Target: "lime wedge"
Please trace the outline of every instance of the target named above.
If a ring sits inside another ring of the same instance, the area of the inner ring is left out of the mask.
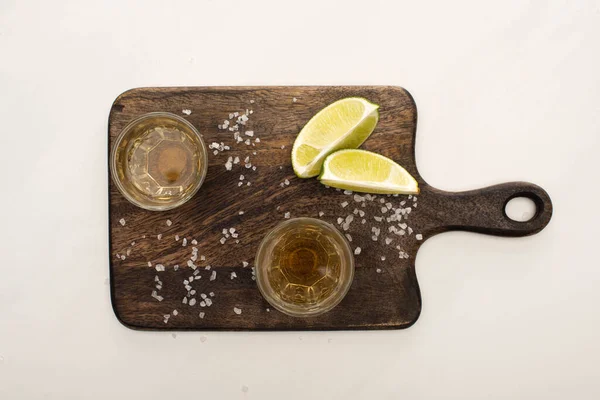
[[[332,187],[361,192],[385,194],[419,194],[418,182],[402,167],[387,157],[368,151],[351,149],[337,151],[326,158],[323,165],[323,170],[319,178],[322,183]]]
[[[378,106],[363,98],[353,97],[337,101],[324,108],[311,118],[298,135],[294,143],[292,151],[292,164],[294,171],[299,178],[307,178],[316,176],[320,173],[323,160],[331,153],[341,149],[356,149],[367,139],[374,129],[379,119]]]

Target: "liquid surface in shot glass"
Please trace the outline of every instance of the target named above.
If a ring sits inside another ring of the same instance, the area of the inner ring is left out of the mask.
[[[310,218],[296,218],[281,223],[265,236],[259,248],[255,262],[257,281],[260,291],[268,302],[280,311],[292,316],[314,316],[330,310],[338,304],[346,294],[352,282],[354,270],[354,260],[348,242],[334,226],[321,220]]]
[[[284,232],[274,246],[268,274],[269,283],[273,289],[283,301],[303,304],[316,304],[330,296],[340,280],[340,271],[341,260],[335,242],[322,230],[312,226],[300,227]]]
[[[194,182],[197,178],[198,170],[202,167],[199,163],[199,156],[196,143],[191,140],[187,133],[173,127],[163,127],[159,126],[150,128],[131,143],[128,152],[129,162],[126,174],[131,183],[141,192],[152,198],[179,197],[192,188]]]

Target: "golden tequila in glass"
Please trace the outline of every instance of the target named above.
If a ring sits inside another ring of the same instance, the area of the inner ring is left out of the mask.
[[[207,168],[207,153],[205,145],[198,131],[185,119],[170,113],[149,113],[128,124],[116,140],[111,155],[111,169],[114,180],[122,194],[131,202],[143,208],[151,210],[165,210],[174,208],[186,202],[197,192],[205,177]]]
[[[310,218],[298,218],[283,222],[273,229],[262,241],[255,262],[257,280],[260,291],[269,303],[282,312],[294,316],[314,316],[328,311],[337,305],[347,293],[353,278],[354,262],[350,246],[344,237],[334,226],[321,220]]]

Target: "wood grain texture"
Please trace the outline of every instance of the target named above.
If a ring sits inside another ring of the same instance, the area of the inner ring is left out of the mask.
[[[462,193],[449,193],[431,187],[419,175],[415,161],[416,106],[409,92],[396,87],[191,87],[187,88],[140,88],[125,92],[116,99],[110,112],[108,149],[124,126],[133,119],[151,111],[167,111],[184,117],[200,131],[206,143],[219,142],[231,146],[231,150],[209,155],[208,176],[198,194],[180,208],[164,212],[145,211],[127,202],[109,179],[110,278],[113,308],[119,320],[128,327],[139,329],[217,330],[363,329],[405,328],[416,322],[421,310],[421,298],[415,271],[415,258],[420,245],[429,237],[448,230],[465,230],[503,236],[523,236],[538,232],[548,224],[553,211],[549,195],[536,185],[523,182],[509,183]],[[388,233],[388,223],[375,221],[374,216],[382,216],[380,198],[396,207],[404,200],[407,208],[414,200],[407,196],[391,197],[378,196],[374,202],[356,203],[352,196],[323,186],[316,179],[302,180],[295,177],[290,164],[290,150],[296,135],[310,118],[326,105],[348,96],[362,96],[380,105],[380,123],[362,148],[380,153],[393,159],[406,168],[419,182],[421,193],[406,222],[415,232],[401,236]],[[351,226],[352,247],[361,247],[362,253],[356,256],[356,274],[348,296],[333,310],[323,315],[304,319],[289,317],[271,308],[261,296],[252,277],[251,268],[259,242],[285,215],[319,217],[332,223],[352,213],[355,208],[365,212],[365,225],[357,215]],[[254,131],[260,142],[251,147],[234,141],[231,133],[217,128],[233,111],[253,110],[246,128]],[[197,240],[198,254],[206,256],[206,261],[197,260],[202,278],[191,283],[197,293],[198,303],[192,306],[181,303],[187,292],[183,282],[193,271],[185,265],[191,256],[192,238]],[[514,222],[505,215],[505,205],[512,197],[530,197],[538,205],[535,217],[527,222]],[[249,157],[256,170],[246,169],[241,162],[228,172],[224,166],[229,156]],[[230,239],[224,245],[219,242],[222,229],[233,227],[239,232],[239,244]],[[151,297],[156,275],[162,283],[160,302]],[[200,293],[214,293],[211,307],[200,307]],[[382,232],[377,242],[372,240],[371,226],[379,227]],[[241,173],[252,186],[238,186]],[[166,266],[165,272],[157,272],[154,266],[157,262]],[[399,249],[407,253],[409,258],[399,258]],[[390,245],[384,245],[385,236],[394,239]],[[217,274],[215,281],[208,279],[213,269]],[[182,109],[192,109],[191,115],[182,115]],[[238,315],[233,310],[235,306],[243,311]],[[163,321],[166,313],[171,315],[167,323]],[[242,265],[243,260],[251,264],[245,269]],[[127,222],[123,227],[119,222],[122,217]],[[235,272],[238,278],[230,279],[231,272]],[[289,186],[280,186],[287,178]],[[202,268],[211,264],[211,272]],[[181,245],[185,236],[188,246]]]

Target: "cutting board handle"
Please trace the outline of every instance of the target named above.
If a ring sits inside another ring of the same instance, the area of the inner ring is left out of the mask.
[[[461,192],[448,192],[435,190],[440,199],[441,207],[444,211],[442,217],[444,224],[443,230],[461,230],[501,236],[520,237],[534,234],[542,230],[550,221],[553,209],[551,200],[547,192],[539,186],[526,182],[510,182],[476,190]],[[510,219],[506,213],[506,205],[512,198],[524,197],[531,199],[536,207],[536,212],[530,220],[523,222]]]

